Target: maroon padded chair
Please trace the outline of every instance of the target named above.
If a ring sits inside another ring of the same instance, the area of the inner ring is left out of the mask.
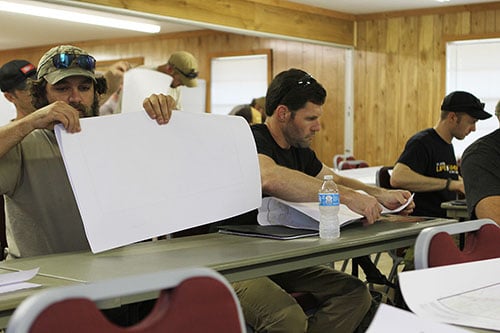
[[[500,228],[492,219],[481,219],[477,220],[459,222],[446,225],[427,228],[421,231],[415,243],[415,268],[418,269],[489,259],[500,257]],[[466,233],[464,248],[460,251],[452,235]]]
[[[238,333],[245,332],[243,315],[237,298],[233,289],[221,275],[207,268],[190,268],[173,270],[127,277],[92,283],[48,289],[28,298],[16,309],[7,326],[7,333],[43,333],[47,332],[98,333],[166,333],[170,332],[181,333],[213,333],[217,332]],[[127,296],[144,294],[160,290],[160,294],[152,311],[141,321],[133,326],[123,327],[110,322],[97,307],[95,301],[121,298]]]

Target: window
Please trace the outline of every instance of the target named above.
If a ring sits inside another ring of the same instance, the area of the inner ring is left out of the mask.
[[[248,104],[255,98],[265,96],[268,84],[272,76],[271,63],[271,50],[266,50],[262,51],[254,51],[233,55],[219,56],[215,55],[211,57],[210,88],[210,109],[210,113],[227,115],[235,106],[243,104]]]
[[[494,114],[495,107],[500,98],[497,81],[500,76],[500,63],[497,57],[500,52],[500,39],[482,39],[480,40],[456,41],[447,43],[446,88],[447,93],[457,90],[467,91],[473,94],[486,104],[485,110],[494,115],[490,119],[478,121],[476,125],[476,131],[471,133],[464,140],[453,140],[454,149],[457,156],[460,157],[465,149],[477,139],[493,131],[498,128],[498,121]]]

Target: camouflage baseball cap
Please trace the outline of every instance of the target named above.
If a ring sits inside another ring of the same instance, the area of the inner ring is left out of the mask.
[[[43,55],[38,65],[37,76],[38,79],[45,78],[46,81],[51,84],[55,84],[66,77],[75,76],[83,76],[91,78],[95,81],[95,59],[82,49],[71,45],[61,45],[52,48]]]

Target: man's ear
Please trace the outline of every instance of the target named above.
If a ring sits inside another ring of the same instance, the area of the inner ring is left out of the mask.
[[[15,96],[12,93],[8,92],[4,92],[4,95],[7,100],[12,103],[14,103]]]
[[[279,105],[276,110],[275,112],[278,117],[278,120],[282,122],[286,121],[288,118],[288,116],[290,113],[288,109],[285,105]]]

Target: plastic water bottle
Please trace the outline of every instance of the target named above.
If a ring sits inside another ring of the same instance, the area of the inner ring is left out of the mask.
[[[318,194],[319,198],[319,208],[320,212],[319,233],[321,239],[336,239],[340,237],[340,230],[338,214],[339,210],[340,200],[337,186],[333,180],[333,175],[325,175],[324,180]]]

